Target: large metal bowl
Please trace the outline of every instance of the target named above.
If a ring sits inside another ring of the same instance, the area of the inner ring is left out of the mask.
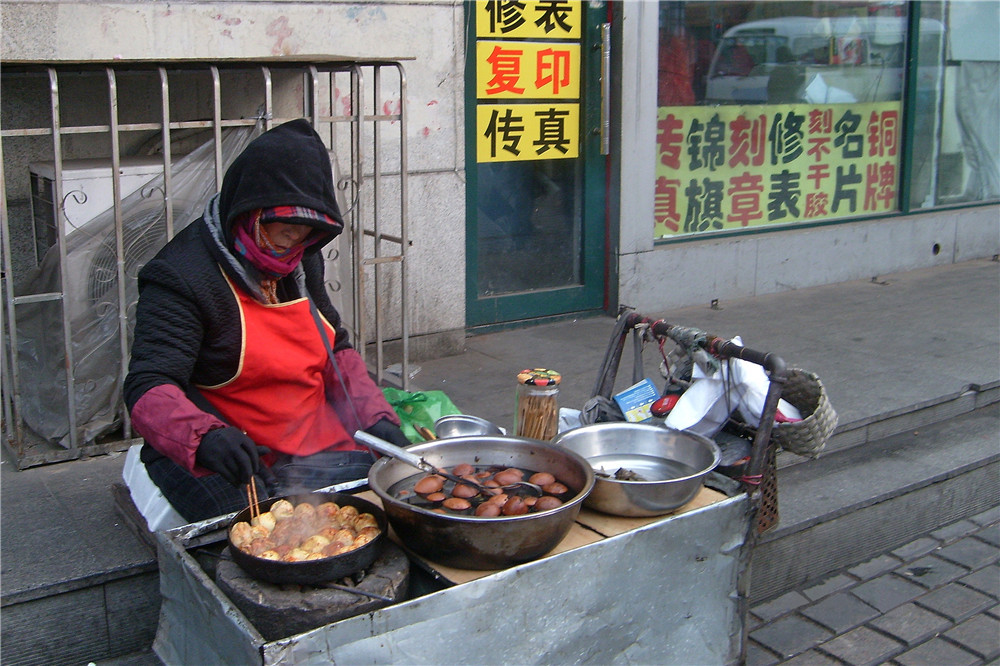
[[[554,438],[553,444],[575,452],[587,459],[596,474],[595,488],[585,501],[586,506],[608,514],[631,517],[663,515],[682,506],[693,498],[702,487],[704,479],[719,463],[721,456],[718,446],[712,441],[699,435],[655,425],[621,422],[602,422],[566,431]],[[625,480],[615,477],[619,470],[634,472],[641,480]]]
[[[594,484],[594,474],[588,462],[572,451],[540,441],[513,437],[485,436],[481,437],[456,437],[407,447],[407,451],[417,454],[435,466],[449,469],[462,462],[480,466],[495,465],[550,472],[574,493],[571,499],[553,510],[516,516],[489,518],[441,514],[409,504],[390,495],[387,490],[398,482],[420,472],[401,462],[388,457],[379,459],[369,470],[369,485],[382,501],[389,523],[404,546],[429,560],[457,568],[483,570],[499,569],[536,559],[552,550],[567,534]]]

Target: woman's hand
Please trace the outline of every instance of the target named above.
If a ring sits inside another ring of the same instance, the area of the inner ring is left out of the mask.
[[[365,430],[370,434],[396,445],[400,447],[406,447],[411,445],[412,443],[401,430],[400,427],[394,424],[386,418],[383,418]]]
[[[234,486],[239,487],[248,483],[253,475],[261,470],[258,446],[240,429],[231,426],[210,430],[203,436],[195,454],[196,465],[217,473]]]

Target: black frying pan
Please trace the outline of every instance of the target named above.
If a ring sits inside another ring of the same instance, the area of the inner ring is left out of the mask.
[[[385,513],[376,505],[362,498],[340,493],[313,492],[301,495],[271,498],[259,503],[260,511],[265,513],[277,500],[284,499],[295,505],[306,502],[316,505],[326,502],[334,502],[341,506],[352,505],[361,513],[370,513],[376,518],[380,533],[375,539],[357,549],[331,557],[300,562],[286,562],[264,559],[249,554],[234,546],[231,539],[231,529],[238,522],[250,522],[250,512],[249,507],[236,514],[227,528],[227,538],[232,559],[253,578],[277,584],[317,584],[345,577],[370,566],[382,551],[388,527]]]

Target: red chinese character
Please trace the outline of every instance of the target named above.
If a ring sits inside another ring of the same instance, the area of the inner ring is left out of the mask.
[[[672,231],[678,231],[680,222],[680,216],[677,210],[677,191],[681,184],[679,180],[671,180],[662,176],[657,178],[655,194],[654,215],[656,222],[662,224]]]
[[[826,193],[820,192],[806,194],[804,213],[803,218],[824,217],[828,215],[828,211],[827,207],[828,201],[828,197]]]
[[[882,210],[891,208],[896,194],[895,188],[896,174],[895,166],[889,161],[881,165],[874,163],[866,165],[866,174],[864,210]]]
[[[811,144],[806,154],[813,156],[817,162],[821,162],[825,158],[823,157],[828,154],[832,151],[827,144],[831,141],[830,137],[809,137],[807,141]]]
[[[571,56],[569,50],[542,49],[537,55],[535,87],[540,89],[547,84],[551,84],[552,93],[557,94],[561,88],[570,84],[571,64]]]
[[[673,114],[669,114],[663,119],[658,121],[657,143],[659,147],[661,163],[675,169],[679,169],[684,136],[681,130],[683,126],[683,121],[677,118]]]
[[[505,50],[497,45],[486,60],[492,65],[493,78],[488,82],[486,94],[491,95],[503,92],[510,92],[521,95],[525,89],[516,85],[520,76],[520,59],[523,54],[523,50]]]
[[[745,166],[760,166],[764,164],[767,127],[766,116],[762,115],[751,121],[741,115],[730,123],[731,138],[729,166],[734,167],[741,164]]]
[[[828,164],[819,164],[815,165],[809,165],[807,169],[808,171],[807,179],[815,182],[814,189],[819,190],[821,187],[822,181],[830,176],[829,168],[830,168]]]
[[[828,133],[832,131],[833,124],[832,117],[832,109],[823,110],[815,109],[808,112],[808,130],[811,134]]]
[[[868,130],[869,156],[876,157],[895,156],[897,151],[897,139],[898,113],[894,111],[887,111],[880,114],[873,111],[870,117]]]
[[[746,172],[730,179],[730,186],[727,192],[731,199],[731,214],[726,217],[728,222],[738,221],[744,227],[748,226],[751,221],[760,219],[764,216],[760,205],[761,195],[764,190],[762,176]]]

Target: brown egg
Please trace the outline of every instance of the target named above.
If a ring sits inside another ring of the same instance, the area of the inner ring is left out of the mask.
[[[551,474],[547,472],[539,472],[530,476],[528,480],[530,482],[540,486],[548,485],[556,481],[555,477]]]
[[[448,497],[442,492],[438,491],[438,492],[431,493],[426,496],[426,499],[433,502],[440,502],[446,499]]]
[[[485,502],[478,506],[475,511],[475,515],[481,517],[496,517],[501,515],[501,507],[497,504],[489,502]]]
[[[471,507],[471,503],[466,499],[455,497],[444,499],[443,506],[454,511],[461,511],[469,509]]]
[[[419,494],[425,495],[440,491],[444,484],[444,478],[436,475],[428,475],[416,482],[413,490]]]
[[[533,507],[535,512],[540,512],[554,509],[562,505],[562,503],[558,498],[551,496],[542,496],[544,497],[537,498],[537,500]]]
[[[542,486],[543,492],[553,495],[559,495],[568,492],[568,487],[558,481],[553,483]]]
[[[492,503],[502,507],[510,497],[505,493],[500,493],[492,496],[487,500],[487,503]]]
[[[524,503],[530,508],[530,507],[534,506],[538,499],[537,497],[533,496],[527,496],[523,498]]]
[[[454,475],[463,477],[467,475],[471,475],[475,473],[475,468],[470,464],[466,463],[462,463],[455,466],[452,471]]]
[[[514,471],[510,470],[503,470],[505,471],[497,472],[492,479],[502,486],[507,486],[518,482],[521,480],[522,476]]]
[[[453,497],[466,499],[477,496],[479,493],[477,489],[471,486],[462,484],[458,484],[453,488],[452,493]]]
[[[502,513],[507,516],[522,515],[528,513],[528,506],[524,503],[523,499],[517,496],[511,496],[503,506]]]
[[[474,474],[475,477],[480,480],[489,478],[493,474],[485,469]]]

